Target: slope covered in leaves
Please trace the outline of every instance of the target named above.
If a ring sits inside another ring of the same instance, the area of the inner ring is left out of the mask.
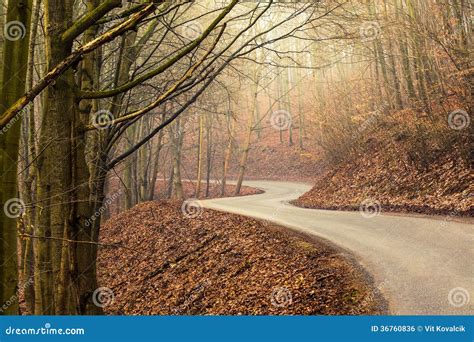
[[[357,210],[364,201],[368,201],[379,204],[382,211],[396,211],[455,216],[474,216],[473,200],[474,188],[474,176],[470,167],[455,149],[449,153],[424,152],[431,154],[432,162],[425,167],[421,168],[410,161],[406,154],[397,149],[380,145],[372,147],[370,153],[361,154],[350,161],[330,170],[316,179],[316,184],[312,190],[298,199],[295,204],[310,208]]]
[[[194,218],[182,214],[180,202],[146,202],[111,218],[101,230],[101,244],[119,244],[127,248],[102,247],[99,256],[99,283],[113,292],[114,300],[105,307],[106,314],[117,314],[200,315],[205,314],[230,315],[331,314],[364,314],[379,313],[376,296],[359,270],[352,265],[334,250],[322,244],[252,219],[206,210]]]

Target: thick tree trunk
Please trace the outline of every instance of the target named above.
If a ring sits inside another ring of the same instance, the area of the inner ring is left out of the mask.
[[[89,166],[86,159],[87,143],[84,127],[89,124],[89,118],[93,105],[89,103],[79,103],[74,96],[78,91],[73,70],[68,70],[51,86],[46,89],[42,120],[42,128],[39,141],[39,148],[42,152],[37,159],[37,198],[39,209],[36,214],[35,241],[35,314],[73,314],[100,313],[99,308],[92,304],[92,293],[97,287],[95,274],[99,220],[90,220],[102,204],[105,176],[100,173],[104,169],[105,161],[99,159],[98,166],[92,170],[100,170],[99,175],[91,179]],[[72,44],[57,39],[72,23],[73,0],[48,0],[45,5],[48,31],[46,37],[46,57],[48,69],[54,67],[72,52]],[[94,54],[85,56],[82,63],[83,71],[81,79],[82,86],[87,89],[93,86]],[[92,27],[84,33],[84,41],[90,41],[96,34]],[[95,0],[88,3],[90,10],[98,4]]]
[[[24,149],[24,162],[21,169],[24,170],[21,174],[21,197],[25,203],[34,203],[36,200],[34,194],[34,182],[36,171],[35,165],[32,161],[36,159],[36,143],[34,138],[36,133],[35,114],[36,110],[34,101],[33,100],[27,108],[27,114],[23,118],[22,129]],[[34,287],[30,284],[34,276],[34,258],[33,243],[32,239],[22,239],[22,254],[21,275],[20,279],[22,288],[24,293],[26,314],[34,314]],[[33,13],[29,46],[28,70],[27,75],[27,89],[31,89],[34,83],[35,61],[36,58],[35,49],[39,24],[40,4],[40,0],[34,0],[33,7]],[[35,220],[35,206],[27,206],[26,213],[23,222],[26,232],[32,235],[34,232]]]
[[[0,132],[0,203],[4,206],[0,212],[0,271],[0,307],[3,314],[18,314],[18,300],[17,295],[18,275],[17,226],[16,219],[25,209],[23,205],[18,199],[17,176],[17,161],[19,149],[21,126],[21,120],[17,120]],[[32,0],[9,0],[7,9],[6,26],[1,28],[5,33],[5,40],[3,44],[3,60],[1,72],[0,105],[0,112],[4,111],[16,101],[25,92],[28,58],[28,47],[31,22]],[[7,304],[4,309],[2,304]]]
[[[41,209],[37,211],[35,236],[37,234],[35,253],[35,314],[47,314],[64,313],[64,302],[55,296],[56,293],[63,293],[67,284],[63,278],[64,270],[69,264],[61,261],[64,254],[63,245],[60,240],[69,235],[73,198],[71,191],[73,162],[71,158],[74,117],[77,109],[73,96],[75,92],[74,76],[72,70],[68,70],[56,81],[55,85],[46,89],[44,94],[45,100],[42,117],[42,128],[39,143],[39,150],[44,151],[38,156],[37,166],[37,200]],[[46,39],[46,58],[49,71],[72,52],[72,44],[63,42],[57,39],[72,23],[73,2],[69,0],[50,0],[45,3],[45,12],[47,32]]]
[[[99,213],[104,199],[104,192],[106,175],[105,166],[106,162],[104,153],[99,152],[104,150],[103,139],[87,139],[84,128],[90,121],[91,113],[98,111],[98,105],[96,101],[85,100],[81,102],[75,114],[73,129],[77,138],[72,140],[73,162],[72,168],[74,196],[76,200],[71,215],[71,229],[65,231],[64,237],[77,241],[98,242],[98,235],[100,224],[100,217],[93,219],[95,213]],[[66,243],[63,247],[63,259],[61,283],[67,286],[58,296],[59,305],[57,312],[71,313],[73,307],[78,314],[98,314],[103,311],[92,302],[92,294],[97,287],[96,269],[97,245],[76,242],[70,245]],[[98,52],[94,51],[83,58],[81,69],[81,91],[92,91],[98,83],[98,73],[96,72],[98,64]],[[82,40],[85,45],[93,40],[97,34],[97,26],[92,26],[84,32]],[[88,0],[86,10],[91,11],[99,5],[100,0]],[[95,157],[90,166],[87,162],[86,157],[89,151],[93,151]],[[71,264],[70,271],[66,263]]]

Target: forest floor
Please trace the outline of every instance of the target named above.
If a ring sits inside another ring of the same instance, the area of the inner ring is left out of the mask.
[[[317,176],[323,172],[326,164],[322,158],[321,150],[316,146],[307,144],[303,150],[296,143],[290,146],[287,141],[281,143],[276,135],[269,135],[254,143],[249,154],[245,175],[245,179],[260,180],[275,180],[311,182]],[[233,167],[229,171],[230,174],[229,179],[236,179],[238,174],[238,161],[234,161]]]
[[[278,131],[272,129],[267,132],[258,140],[253,141],[251,145],[245,170],[245,179],[260,180],[272,180],[303,181],[310,182],[323,171],[326,164],[323,160],[321,150],[311,138],[305,139],[305,145],[301,150],[297,142],[290,145],[286,139],[282,142],[280,142]],[[183,156],[182,166],[184,179],[192,180],[196,179],[198,161],[196,157],[196,153],[189,153]],[[234,149],[228,171],[228,180],[237,180],[240,169],[239,165],[242,157],[241,151],[244,146],[240,146]],[[211,179],[221,179],[223,174],[221,167],[217,166],[212,169],[211,175]],[[214,158],[220,160],[223,158],[222,151],[217,150]],[[245,141],[245,134],[241,132],[241,135],[236,136],[236,141]],[[297,138],[295,135],[295,142]]]
[[[415,167],[413,163],[409,163],[400,152],[389,147],[379,148],[375,147],[370,153],[362,154],[336,167],[332,168],[316,178],[314,188],[292,203],[302,207],[336,210],[359,210],[362,203],[366,203],[378,206],[381,211],[392,212],[419,213],[433,215],[446,215],[452,218],[468,216],[474,216],[473,198],[474,192],[474,176],[470,167],[465,160],[455,153],[435,153],[431,154],[432,162],[425,168]]]
[[[262,193],[261,190],[246,186],[242,186],[239,194],[235,196],[235,185],[231,184],[226,184],[225,193],[223,197],[221,194],[221,184],[214,182],[210,183],[208,196],[206,196],[206,183],[202,181],[202,186],[200,199],[204,199],[224,197],[232,197],[250,195]],[[163,180],[157,180],[155,187],[154,200],[164,200],[168,198],[168,182]],[[183,186],[184,198],[189,199],[196,197],[196,181],[183,180],[182,182]],[[122,208],[120,202],[122,199],[119,195],[108,205],[108,210],[111,216],[119,214]],[[119,179],[114,179],[110,182],[109,189],[109,193],[113,195],[120,193]]]
[[[364,273],[330,247],[312,239],[253,219],[209,210],[195,211],[189,214],[182,210],[181,201],[155,201],[141,204],[110,219],[101,230],[100,242],[106,244],[119,244],[127,248],[101,248],[99,255],[99,285],[113,290],[115,300],[104,309],[108,315],[147,315],[289,315],[377,314],[383,312],[382,305]]]
[[[226,184],[225,193],[223,196],[221,193],[221,184],[214,182],[210,182],[209,186],[209,190],[206,194],[206,183],[207,182],[203,181],[201,187],[201,192],[199,198],[210,198],[229,197],[250,195],[262,193],[261,190],[245,186],[242,186],[239,194],[235,196],[235,190],[236,186],[232,184]],[[196,198],[197,181],[190,181],[182,180],[184,196],[186,198]],[[168,196],[168,182],[161,180],[156,182],[155,199],[166,199]]]

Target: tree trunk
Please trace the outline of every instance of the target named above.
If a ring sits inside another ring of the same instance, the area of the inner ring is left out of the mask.
[[[241,189],[244,178],[249,153],[251,144],[252,128],[253,123],[252,120],[252,115],[250,115],[248,120],[247,131],[246,139],[244,147],[242,151],[241,161],[240,161],[238,178],[235,190],[235,195],[241,194],[240,193]]]
[[[198,152],[197,157],[198,161],[197,174],[197,181],[195,197],[198,198],[200,197],[201,189],[202,176],[203,154],[204,126],[204,122],[203,113],[201,113],[199,117],[199,126],[198,147]]]
[[[39,140],[39,150],[43,151],[38,158],[37,165],[37,200],[41,209],[37,211],[35,236],[37,234],[35,253],[35,314],[49,314],[62,313],[64,303],[59,301],[55,294],[64,291],[65,284],[61,274],[65,274],[62,267],[67,267],[67,263],[61,263],[63,252],[63,245],[60,241],[68,232],[73,200],[70,190],[72,182],[72,140],[74,119],[76,108],[75,101],[73,97],[75,85],[73,71],[69,70],[56,80],[55,85],[46,89],[44,95],[45,100],[42,117],[42,128]],[[73,3],[69,0],[51,0],[46,2],[45,7],[46,26],[48,30],[46,36],[46,59],[48,71],[68,56],[72,50],[72,44],[62,42],[58,38],[72,22]]]
[[[95,213],[99,213],[105,196],[106,162],[104,153],[99,152],[104,150],[103,139],[89,139],[84,132],[84,127],[90,123],[91,113],[95,113],[99,110],[97,101],[86,100],[80,102],[79,108],[75,113],[73,129],[77,138],[72,140],[73,162],[72,168],[74,191],[73,195],[76,201],[71,214],[71,226],[70,233],[66,230],[64,237],[77,241],[98,242],[98,235],[100,224],[100,217],[95,219]],[[62,276],[61,283],[68,286],[62,293],[58,293],[58,307],[57,312],[85,314],[98,314],[103,311],[92,302],[92,294],[97,287],[96,267],[97,245],[76,242],[70,245],[64,244],[62,253],[64,264],[71,264],[70,271],[67,265],[62,266]],[[84,57],[81,67],[81,91],[91,91],[98,85],[99,77],[97,72],[99,63],[98,56],[100,52],[94,51]],[[98,26],[92,26],[83,33],[83,45],[93,40],[97,34]],[[87,0],[87,10],[91,11],[99,5],[100,1],[96,0]],[[94,154],[93,162],[87,163],[86,156],[89,151]],[[92,134],[106,134],[104,130],[98,133],[94,132]],[[90,224],[84,224],[87,219]]]
[[[184,136],[183,132],[181,132],[180,121],[181,120],[177,119],[172,130],[173,142],[173,154],[172,158],[173,172],[173,198],[178,199],[184,199],[184,194],[181,176],[181,157],[183,140]]]
[[[35,104],[33,100],[27,108],[27,115],[23,116],[22,130],[25,158],[21,169],[24,170],[21,174],[21,197],[25,203],[34,203],[36,200],[34,194],[34,181],[36,172],[35,163],[31,162],[36,159],[36,143],[34,138],[36,133],[35,114]],[[33,243],[32,239],[22,239],[22,261],[20,270],[21,272],[20,282],[24,293],[26,314],[30,315],[34,313],[34,288],[30,283],[34,276],[34,258]],[[39,24],[40,4],[40,0],[34,0],[33,7],[33,13],[30,38],[29,43],[29,50],[27,80],[27,89],[33,88],[36,55],[35,54],[35,48]],[[34,234],[35,218],[35,210],[34,206],[27,206],[23,223],[27,234]]]
[[[0,34],[0,84],[3,84],[3,68],[4,62],[3,57],[4,45],[5,39],[3,34]],[[5,12],[6,6],[6,0],[0,0],[0,27],[2,31],[5,26],[6,10]]]
[[[18,314],[18,300],[17,296],[18,274],[17,231],[16,218],[21,215],[25,208],[18,198],[17,177],[17,166],[21,129],[21,120],[18,119],[0,132],[0,202],[3,207],[0,214],[0,258],[1,262],[0,267],[0,303],[3,314]],[[5,30],[5,40],[3,44],[3,60],[1,73],[0,102],[0,113],[5,110],[24,94],[28,61],[28,50],[32,8],[32,0],[9,0],[8,4]],[[13,27],[17,22],[21,23],[20,27]],[[21,31],[20,35],[15,31],[17,28]],[[4,310],[3,304],[8,304]]]
[[[153,155],[152,177],[151,178],[150,185],[148,193],[148,200],[150,201],[154,200],[155,196],[156,183],[157,181],[159,166],[161,150],[162,150],[162,145],[163,135],[164,131],[162,130],[159,134],[156,148],[156,152]]]
[[[221,196],[225,196],[226,187],[227,175],[231,157],[232,157],[233,143],[234,130],[235,126],[231,110],[230,109],[226,119],[227,121],[228,140],[226,149],[224,153],[223,168],[222,180],[221,185]]]
[[[206,128],[207,149],[206,150],[206,184],[205,197],[209,197],[210,195],[210,185],[212,168],[213,160],[213,154],[212,147],[213,143],[212,134],[213,127],[212,122],[212,118],[213,117],[209,116],[208,117]]]

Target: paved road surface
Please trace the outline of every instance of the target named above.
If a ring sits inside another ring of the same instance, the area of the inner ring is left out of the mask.
[[[465,223],[449,222],[442,219],[433,219],[417,217],[409,217],[381,214],[368,219],[357,212],[350,212],[304,209],[293,206],[287,203],[309,190],[311,186],[306,184],[270,181],[247,181],[245,185],[262,189],[264,194],[241,197],[208,200],[202,201],[203,207],[267,220],[289,228],[313,234],[326,239],[350,253],[374,279],[375,284],[388,301],[390,313],[411,315],[424,314],[439,315],[474,314],[474,225]]]

